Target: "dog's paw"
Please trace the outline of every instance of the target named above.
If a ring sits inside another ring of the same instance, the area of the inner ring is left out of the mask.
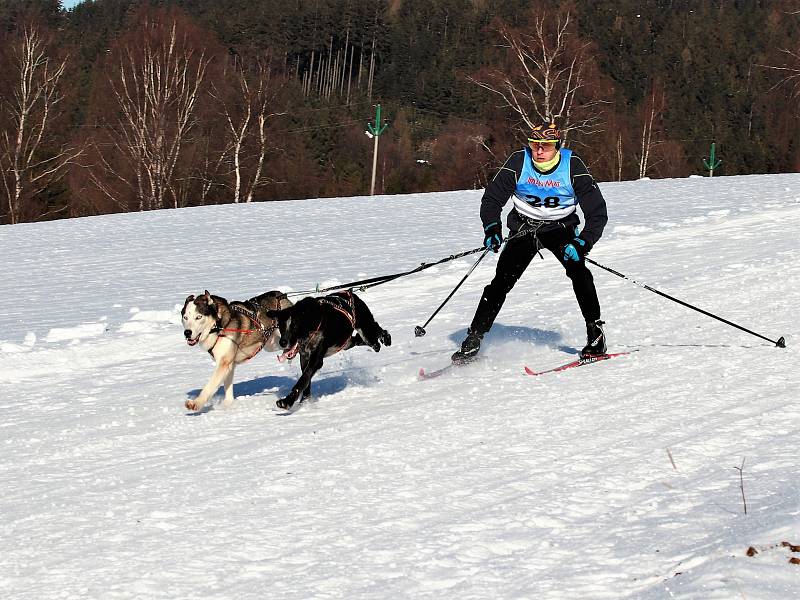
[[[285,398],[279,399],[276,403],[277,407],[286,410],[290,409],[294,405],[296,398],[291,394]]]
[[[388,331],[382,329],[379,335],[379,339],[381,343],[385,346],[391,346],[391,336]]]
[[[190,399],[185,402],[185,408],[191,411],[198,411],[202,408],[204,404],[197,401],[197,399]]]

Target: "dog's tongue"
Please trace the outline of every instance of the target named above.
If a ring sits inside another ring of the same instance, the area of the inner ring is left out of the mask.
[[[197,344],[199,338],[197,339],[187,339],[187,343],[189,346],[193,346]]]
[[[282,354],[277,357],[279,362],[283,362],[287,360],[292,360],[296,355],[298,351],[299,347],[299,343],[285,350]]]

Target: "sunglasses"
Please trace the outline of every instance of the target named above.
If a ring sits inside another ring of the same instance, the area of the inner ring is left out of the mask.
[[[557,142],[546,142],[536,141],[529,139],[529,143],[532,150],[550,150],[555,149]]]

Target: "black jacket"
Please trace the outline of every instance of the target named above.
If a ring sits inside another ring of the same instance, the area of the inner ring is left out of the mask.
[[[570,173],[572,186],[585,219],[585,223],[580,235],[587,243],[587,252],[600,239],[608,219],[606,204],[601,192],[582,160],[573,153],[570,160]],[[523,168],[525,149],[521,149],[510,156],[486,188],[481,201],[480,215],[484,228],[493,222],[499,222],[503,208],[514,192]],[[542,232],[552,228],[564,226],[572,229],[581,221],[575,212],[563,219],[544,226]],[[508,217],[507,225],[512,233],[518,232],[524,222],[524,217],[513,208]],[[551,173],[555,168],[542,174]]]

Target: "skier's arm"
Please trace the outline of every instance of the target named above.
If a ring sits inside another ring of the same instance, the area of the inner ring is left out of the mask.
[[[514,191],[522,169],[524,150],[520,150],[510,156],[486,188],[481,201],[480,215],[484,228],[493,223],[500,223],[503,208]]]
[[[586,241],[588,245],[587,252],[600,239],[608,219],[606,204],[605,200],[599,188],[583,162],[579,157],[573,155],[571,159],[571,173],[572,185],[584,216],[585,222],[580,237]]]

